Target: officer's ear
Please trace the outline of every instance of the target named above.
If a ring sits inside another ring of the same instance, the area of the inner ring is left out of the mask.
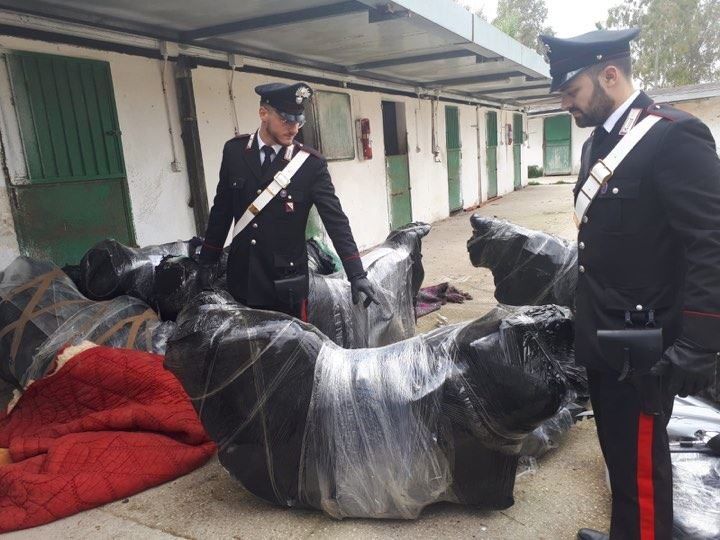
[[[601,82],[605,88],[610,88],[614,87],[619,84],[621,80],[622,74],[619,68],[611,64],[602,69],[600,75]]]
[[[259,110],[259,114],[261,121],[265,121],[267,120],[270,113],[268,109],[265,105],[261,103]]]

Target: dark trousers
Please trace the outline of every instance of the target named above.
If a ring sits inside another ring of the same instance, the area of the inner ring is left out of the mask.
[[[657,416],[646,415],[641,411],[638,396],[630,382],[617,380],[617,374],[597,371],[588,369],[589,388],[600,444],[609,473],[612,493],[612,513],[610,540],[670,540],[672,536],[673,513],[672,506],[672,472],[666,427],[672,411],[673,399],[666,391],[662,414]]]

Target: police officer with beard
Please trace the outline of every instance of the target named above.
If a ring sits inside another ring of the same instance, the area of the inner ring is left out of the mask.
[[[654,104],[649,96],[633,88],[629,45],[639,29],[613,31],[595,31],[568,39],[540,36],[546,47],[552,79],[551,92],[560,92],[562,108],[570,112],[578,126],[596,128],[583,147],[580,173],[574,192],[576,201],[592,199],[588,206],[581,205],[578,238],[578,282],[576,294],[576,360],[587,368],[591,397],[600,444],[609,472],[612,494],[611,540],[672,538],[672,473],[666,428],[675,395],[687,396],[707,386],[715,375],[720,344],[720,163],[713,138],[707,126],[692,115],[665,105]],[[611,151],[647,117],[658,118],[624,158],[613,171],[602,160],[612,161]],[[583,528],[577,535],[580,540],[608,539],[604,533]]]
[[[350,280],[353,300],[356,305],[364,294],[366,307],[377,301],[373,287],[367,278],[346,216],[335,193],[325,158],[315,150],[296,141],[295,137],[304,123],[304,108],[312,95],[312,89],[305,83],[291,84],[272,83],[258,86],[255,90],[260,97],[260,128],[253,133],[235,137],[225,144],[220,172],[220,179],[210,214],[204,242],[200,253],[202,286],[209,286],[231,224],[235,221],[227,268],[228,289],[238,301],[250,307],[284,312],[306,321],[309,277],[305,233],[310,208],[315,205]],[[292,160],[302,154],[305,159],[290,179],[290,183],[281,189],[273,180],[277,172],[293,168]],[[248,212],[251,219],[247,222],[242,217]]]

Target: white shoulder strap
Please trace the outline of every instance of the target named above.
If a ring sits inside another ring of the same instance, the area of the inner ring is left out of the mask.
[[[579,191],[576,199],[574,216],[576,224],[579,227],[591,204],[599,192],[602,185],[608,182],[619,165],[636,145],[662,117],[650,114],[634,127],[624,136],[604,159],[599,159],[591,169],[588,177]]]
[[[290,161],[284,169],[277,172],[270,183],[249,206],[244,213],[236,223],[233,232],[233,238],[245,229],[262,210],[281,190],[286,189],[291,182],[293,177],[302,165],[310,155],[307,151],[300,149]]]

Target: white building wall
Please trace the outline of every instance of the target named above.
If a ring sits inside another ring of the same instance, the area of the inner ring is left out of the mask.
[[[126,169],[136,238],[140,245],[159,243],[192,237],[196,233],[192,209],[188,207],[189,186],[182,143],[180,138],[175,84],[169,68],[168,86],[170,109],[178,160],[184,169],[178,173],[171,170],[172,156],[168,122],[163,101],[161,81],[161,62],[139,57],[67,45],[48,43],[0,35],[0,48],[7,50],[20,50],[107,61],[110,65]],[[19,254],[7,193],[5,178],[0,189],[0,269]],[[17,161],[23,158],[17,152],[6,155],[9,170],[18,170]],[[9,93],[3,92],[0,96],[4,106],[10,101]],[[3,142],[7,148],[7,131],[3,131]],[[13,118],[4,118],[3,122],[14,122]]]

